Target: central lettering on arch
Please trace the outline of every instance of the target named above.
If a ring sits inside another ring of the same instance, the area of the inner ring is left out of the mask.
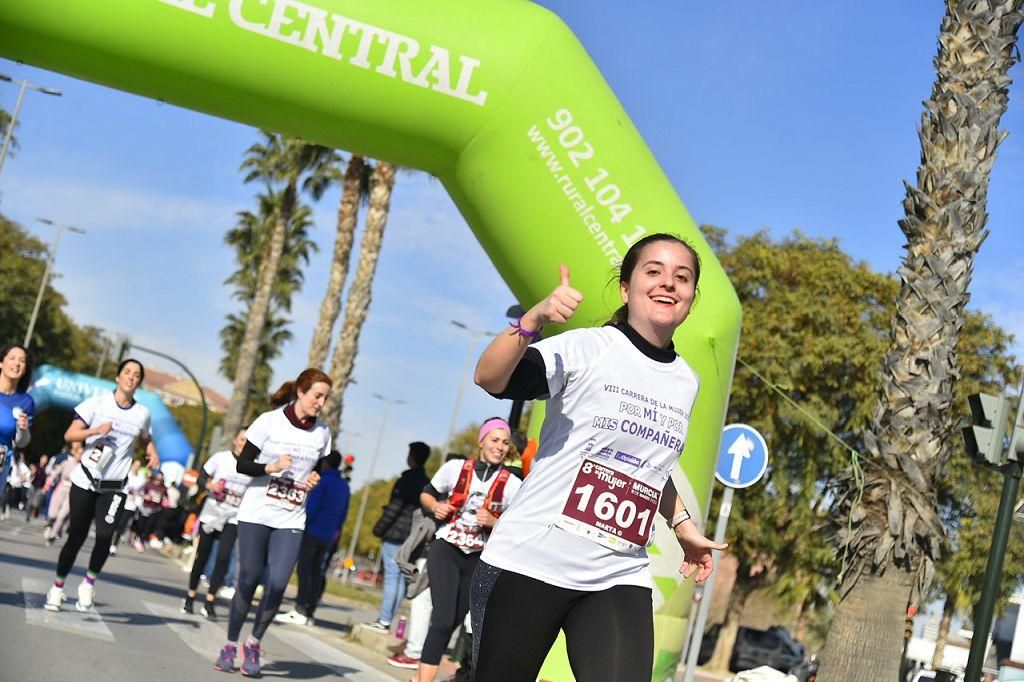
[[[458,55],[456,60],[447,48],[430,44],[425,50],[416,39],[334,13],[300,0],[226,0],[228,12],[231,22],[242,29],[364,69],[480,106],[485,106],[488,92],[482,89],[472,92],[474,73],[480,65],[480,60],[464,55]],[[222,0],[156,0],[206,18],[213,18]]]

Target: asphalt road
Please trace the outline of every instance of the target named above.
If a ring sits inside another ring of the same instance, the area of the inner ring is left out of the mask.
[[[46,592],[52,582],[61,542],[48,549],[43,541],[41,521],[28,524],[16,517],[0,523],[0,682],[12,681],[83,682],[100,679],[112,682],[170,682],[232,679],[211,667],[226,639],[226,602],[219,600],[219,621],[211,624],[198,614],[191,616],[178,612],[187,578],[180,564],[150,548],[141,554],[125,545],[108,561],[96,584],[95,608],[83,613],[76,610],[73,602],[91,550],[91,539],[83,548],[65,589],[69,600],[58,614],[42,609]],[[343,640],[351,623],[371,620],[375,614],[336,604],[323,604],[314,627],[273,624],[264,639],[264,677],[297,680],[341,679],[356,682],[391,682],[396,679],[408,679],[410,672],[387,668],[381,656]],[[251,627],[251,617],[242,634],[247,637]]]

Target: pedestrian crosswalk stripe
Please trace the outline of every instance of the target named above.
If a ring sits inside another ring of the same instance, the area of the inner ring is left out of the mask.
[[[26,622],[30,625],[71,633],[101,640],[114,641],[114,636],[94,607],[83,613],[75,609],[74,595],[64,604],[59,612],[52,612],[44,609],[46,594],[53,583],[45,580],[23,577],[22,583],[25,605]]]
[[[310,635],[290,630],[286,627],[273,627],[270,632],[276,638],[305,655],[311,660],[331,669],[338,676],[353,682],[393,682],[394,678],[374,669],[362,661],[335,648]]]

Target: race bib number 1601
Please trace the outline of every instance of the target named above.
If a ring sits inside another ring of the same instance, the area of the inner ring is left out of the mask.
[[[588,459],[582,464],[556,526],[616,551],[636,553],[648,544],[661,493],[655,488],[616,470]]]

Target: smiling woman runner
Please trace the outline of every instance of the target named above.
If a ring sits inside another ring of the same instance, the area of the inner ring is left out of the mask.
[[[144,368],[138,360],[126,359],[118,367],[115,391],[91,396],[76,407],[74,418],[63,436],[67,442],[85,441],[85,448],[79,464],[72,470],[69,496],[70,508],[68,537],[59,557],[55,582],[48,592],[44,608],[57,612],[66,597],[62,586],[95,519],[96,535],[86,577],[79,585],[76,607],[83,611],[92,607],[94,600],[94,582],[108,558],[116,520],[125,502],[125,490],[136,441],[144,443],[149,467],[156,470],[161,462],[151,439],[149,410],[134,399],[135,392],[144,379]]]
[[[656,513],[667,520],[686,556],[680,571],[702,583],[713,572],[712,549],[725,549],[704,537],[689,516],[670,477],[685,443],[690,414],[698,389],[698,377],[673,348],[672,335],[687,317],[695,296],[701,267],[695,250],[676,236],[655,233],[636,242],[624,256],[619,275],[622,306],[605,327],[568,331],[531,346],[527,344],[547,324],[565,324],[583,298],[570,284],[568,268],[561,266],[561,285],[488,346],[477,365],[476,383],[499,398],[548,399],[538,453],[517,497],[493,533],[483,553],[473,582],[472,611],[476,650],[476,681],[533,682],[560,629],[565,631],[569,662],[579,682],[650,681],[654,650],[652,592],[646,548],[652,541]]]
[[[426,569],[429,576],[433,607],[428,632],[424,642],[417,675],[417,682],[431,682],[435,679],[440,661],[455,628],[462,623],[468,610],[471,580],[482,550],[500,515],[519,490],[521,481],[502,465],[510,447],[510,427],[503,419],[495,417],[485,421],[478,432],[478,459],[454,460],[445,463],[436,473],[419,498],[425,511],[441,523],[429,548]]]
[[[286,586],[296,564],[305,525],[307,494],[320,480],[314,469],[320,459],[329,455],[332,440],[329,430],[316,419],[328,396],[332,381],[323,371],[311,368],[303,371],[296,380],[284,383],[271,398],[271,404],[284,406],[261,414],[247,430],[245,444],[237,461],[237,472],[254,478],[242,497],[238,513],[238,581],[230,608],[228,639],[214,667],[225,672],[233,672],[240,632],[249,611],[254,594],[265,568],[267,575],[263,596],[256,612],[252,634],[245,643],[241,671],[246,676],[260,676],[260,640],[279,609]]]
[[[34,413],[34,401],[27,391],[31,381],[32,372],[31,361],[25,348],[19,345],[7,345],[0,349],[0,495],[4,491],[9,470],[14,459],[15,448],[21,449],[27,447],[30,441],[30,421]]]

